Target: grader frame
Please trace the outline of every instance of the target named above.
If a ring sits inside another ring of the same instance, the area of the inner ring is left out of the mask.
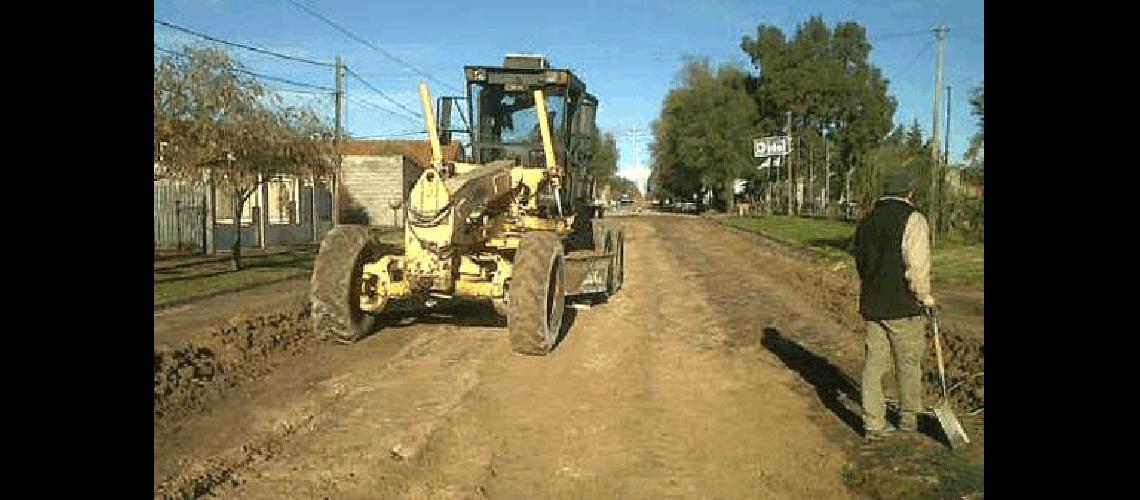
[[[398,298],[418,300],[429,307],[441,300],[489,300],[498,314],[506,316],[512,350],[518,354],[543,355],[551,351],[562,333],[566,297],[585,295],[605,297],[619,290],[623,281],[624,234],[620,227],[607,225],[593,205],[593,182],[586,175],[595,128],[594,117],[597,101],[570,70],[550,68],[544,57],[508,55],[502,67],[465,66],[471,154],[467,161],[444,160],[441,142],[451,139],[451,123],[437,124],[428,86],[420,83],[421,102],[432,149],[432,160],[411,189],[403,205],[406,213],[402,249],[379,244],[367,226],[337,225],[326,235],[315,263],[310,292],[315,330],[343,342],[354,342],[371,331],[389,303]],[[440,115],[450,118],[450,106],[458,97],[440,99]]]

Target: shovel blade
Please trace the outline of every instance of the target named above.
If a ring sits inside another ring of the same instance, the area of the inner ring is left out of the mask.
[[[952,449],[957,449],[969,444],[969,439],[960,423],[948,403],[944,402],[934,407],[934,412],[943,430]]]

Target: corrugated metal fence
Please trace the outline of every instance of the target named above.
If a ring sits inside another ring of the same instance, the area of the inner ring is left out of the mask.
[[[192,250],[202,251],[204,245],[205,203],[205,188],[190,186],[184,183],[170,180],[154,181],[154,238],[156,248]]]

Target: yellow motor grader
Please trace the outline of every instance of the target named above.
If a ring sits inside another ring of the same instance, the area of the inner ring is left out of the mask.
[[[593,201],[595,182],[586,175],[596,128],[594,120],[598,101],[570,70],[552,68],[543,56],[507,55],[502,66],[465,66],[466,97],[442,97],[438,103],[441,122],[438,127],[427,84],[418,86],[432,149],[432,162],[419,177],[404,201],[404,248],[380,244],[369,226],[337,225],[324,238],[314,265],[311,284],[312,315],[316,332],[350,344],[374,330],[377,319],[395,298],[421,300],[426,307],[447,300],[489,300],[497,313],[507,318],[511,350],[522,355],[546,355],[561,336],[567,296],[608,297],[622,287],[625,235],[618,225],[608,226]],[[471,139],[461,161],[444,160],[441,145],[451,140],[451,132],[466,132]],[[468,129],[451,129],[451,109],[458,109]]]

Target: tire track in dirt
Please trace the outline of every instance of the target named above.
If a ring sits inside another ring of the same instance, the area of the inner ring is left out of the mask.
[[[760,366],[725,352],[725,330],[701,293],[669,278],[687,267],[661,250],[653,227],[631,219],[627,224],[627,268],[625,288],[608,302],[579,314],[563,344],[548,358],[497,357],[486,365],[483,384],[470,395],[470,418],[456,422],[455,434],[486,433],[494,449],[483,484],[454,485],[453,491],[475,491],[493,498],[764,497],[768,498],[833,497],[849,496],[839,477],[845,458],[805,416],[812,411],[810,400],[795,393],[789,384],[799,383],[772,359]]]
[[[740,290],[719,284],[724,275],[740,277],[739,260],[699,240],[675,237],[677,221],[626,218],[626,286],[607,302],[575,315],[567,337],[549,357],[511,356],[505,329],[465,320],[462,310],[450,324],[391,325],[354,346],[321,346],[249,388],[251,395],[189,422],[162,446],[165,462],[187,459],[174,468],[190,479],[176,485],[179,474],[165,474],[167,491],[208,492],[217,496],[370,498],[385,497],[442,498],[597,498],[630,497],[787,498],[852,496],[840,479],[847,457],[838,429],[803,378],[762,346],[760,335],[775,320],[781,329],[824,329],[827,321],[795,305],[796,292],[785,285],[758,282]],[[741,314],[741,301],[751,305],[754,314]]]
[[[276,481],[296,491],[325,491],[335,486],[336,478],[294,463],[308,441],[316,439],[342,446],[340,456],[350,457],[362,455],[337,438],[343,428],[371,431],[363,434],[374,439],[368,450],[386,450],[377,456],[363,455],[363,464],[373,460],[404,460],[418,453],[437,416],[453,409],[458,398],[475,383],[475,367],[480,357],[464,353],[480,343],[453,342],[455,337],[497,336],[494,329],[434,325],[430,323],[391,327],[351,347],[324,344],[304,358],[293,360],[292,369],[273,374],[250,388],[255,394],[235,395],[207,415],[184,422],[155,439],[157,496],[190,498],[208,491],[220,495],[260,476],[272,477],[285,467],[289,481]],[[416,365],[439,363],[445,369],[429,372]],[[432,373],[446,379],[424,380],[423,373]],[[353,469],[345,468],[343,478],[353,478]],[[277,498],[289,493],[265,493]],[[375,415],[376,421],[362,421]],[[351,439],[359,444],[361,435]]]
[[[949,382],[963,381],[962,388],[952,394],[959,418],[966,427],[973,444],[962,452],[947,453],[937,421],[927,414],[920,418],[921,436],[899,436],[911,442],[910,447],[898,448],[888,442],[882,446],[860,442],[861,418],[859,379],[862,366],[864,327],[857,311],[858,281],[851,270],[830,268],[822,261],[755,234],[733,230],[694,218],[686,222],[670,221],[675,230],[664,237],[674,248],[685,249],[715,241],[708,253],[691,254],[694,263],[711,271],[699,277],[707,291],[718,290],[718,307],[725,316],[738,318],[733,337],[745,345],[757,340],[800,377],[805,395],[814,389],[814,398],[828,410],[821,413],[837,442],[843,442],[854,459],[845,476],[861,493],[879,497],[907,496],[925,492],[933,496],[955,495],[983,491],[981,464],[984,451],[984,417],[965,413],[974,404],[981,404],[981,377],[967,378],[968,373],[980,371],[984,363],[982,333],[970,329],[950,315],[944,315],[943,325]],[[932,349],[928,347],[924,367],[925,404],[933,404],[939,396]],[[758,291],[769,300],[783,300],[786,308],[773,310],[756,301]],[[884,377],[884,393],[897,401],[897,391],[889,377]],[[888,413],[893,413],[893,403],[888,404]]]

